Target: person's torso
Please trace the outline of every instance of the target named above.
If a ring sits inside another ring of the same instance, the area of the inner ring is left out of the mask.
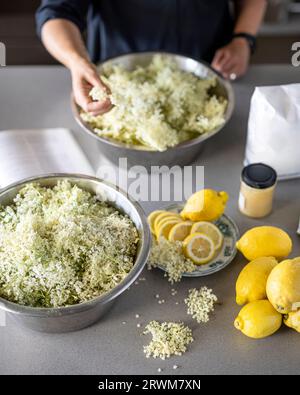
[[[229,1],[225,0],[93,0],[88,15],[88,46],[94,62],[125,53],[147,51],[166,51],[180,53],[210,61],[216,49],[229,41],[232,30],[232,22],[229,11]]]

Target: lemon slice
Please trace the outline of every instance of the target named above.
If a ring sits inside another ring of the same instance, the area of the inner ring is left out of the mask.
[[[173,221],[177,223],[181,222],[183,221],[179,219],[179,218],[171,216],[167,217],[161,220],[156,227],[155,232],[156,236],[159,233],[160,229],[166,222]]]
[[[185,222],[180,222],[174,226],[171,230],[169,234],[169,241],[175,242],[176,241],[182,241],[190,234],[192,226],[192,222],[188,221],[183,221]]]
[[[182,220],[182,219],[179,214],[174,213],[165,211],[163,213],[159,214],[156,218],[154,222],[154,230],[156,234],[158,231],[159,226],[162,222],[162,221],[170,219],[175,219]]]
[[[156,235],[158,240],[162,237],[166,237],[164,238],[168,239],[171,229],[177,224],[178,224],[178,220],[176,219],[172,219],[168,221],[166,221],[161,225],[159,227],[158,232],[156,232]]]
[[[151,212],[148,217],[148,221],[150,228],[151,232],[154,233],[155,233],[154,223],[158,215],[159,215],[165,211],[160,210],[156,210],[156,211]]]
[[[186,257],[190,259],[197,265],[202,265],[207,263],[211,261],[215,255],[215,251],[214,244],[211,238],[207,236],[202,233],[193,233],[186,238],[183,243],[183,251]]]
[[[192,233],[202,233],[209,237],[213,241],[215,250],[218,250],[222,245],[224,238],[224,237],[218,227],[212,223],[203,221],[195,223],[192,227],[191,232]]]

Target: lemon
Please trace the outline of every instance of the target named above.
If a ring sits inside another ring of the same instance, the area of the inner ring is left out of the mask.
[[[154,221],[154,223],[153,225],[155,233],[157,233],[159,224],[164,220],[166,219],[173,218],[177,218],[178,220],[182,220],[182,219],[179,214],[174,213],[172,212],[164,211],[158,215]]]
[[[276,259],[272,257],[262,257],[254,260],[246,265],[241,272],[237,280],[236,287],[236,303],[239,305],[244,305],[244,304],[258,300],[262,300],[267,298],[266,291],[266,285],[268,277],[272,270],[278,263]]]
[[[175,242],[176,241],[182,241],[190,234],[192,226],[192,222],[188,221],[184,221],[177,223],[171,230],[169,234],[169,241]]]
[[[212,239],[214,246],[215,250],[218,250],[222,245],[224,237],[223,236],[221,232],[217,226],[210,222],[201,221],[196,223],[192,226],[191,233],[203,233]]]
[[[285,325],[295,330],[300,333],[300,310],[299,310],[295,312],[290,312],[290,313],[284,316],[284,321]]]
[[[156,220],[157,216],[164,212],[165,211],[160,210],[156,210],[156,211],[151,212],[148,217],[148,221],[150,228],[151,232],[154,233],[155,233],[154,226],[154,221]]]
[[[190,235],[184,240],[183,245],[183,251],[186,257],[192,260],[196,265],[200,265],[205,264],[212,260],[215,254],[215,251],[213,241],[207,236],[201,233],[195,233]]]
[[[181,215],[184,219],[194,221],[213,221],[219,218],[224,212],[228,198],[228,194],[225,192],[218,192],[211,189],[204,189],[197,192],[190,197],[187,201],[181,213]]]
[[[252,338],[257,339],[266,337],[271,335],[275,333],[281,327],[282,323],[282,315],[277,312],[268,300],[258,300],[250,303],[243,307],[240,312],[233,325],[245,335]]]
[[[287,314],[300,308],[300,257],[290,260],[286,260],[280,263],[273,269],[268,278],[266,288],[267,296],[270,301],[277,311],[283,314]]]
[[[280,260],[288,256],[292,249],[292,243],[291,239],[287,233],[281,229],[276,227],[270,226],[262,226],[253,228],[246,232],[236,244],[237,249],[250,261],[260,257],[264,257],[271,256],[276,258]]]
[[[169,216],[167,217],[166,217],[159,221],[155,228],[155,234],[157,235],[159,233],[160,229],[165,223],[171,221],[169,220],[176,221],[176,223],[183,222],[183,220],[177,217],[173,216]]]
[[[158,232],[156,234],[158,241],[161,237],[165,237],[167,240],[169,236],[169,234],[171,230],[178,222],[178,220],[174,219],[170,219],[162,224],[159,228]]]

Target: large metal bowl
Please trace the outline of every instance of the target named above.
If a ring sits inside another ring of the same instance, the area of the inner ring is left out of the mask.
[[[133,146],[98,136],[90,125],[82,120],[80,113],[81,110],[72,97],[71,102],[73,114],[76,120],[83,130],[99,142],[100,151],[114,164],[118,164],[119,158],[127,158],[128,165],[143,165],[149,169],[152,166],[168,166],[179,165],[183,166],[192,162],[199,154],[203,146],[205,141],[220,131],[230,119],[232,115],[234,107],[234,93],[230,82],[223,78],[207,64],[184,56],[165,53],[162,53],[163,56],[170,57],[176,62],[180,69],[193,73],[201,78],[208,78],[215,77],[217,80],[217,86],[214,93],[227,99],[228,105],[224,117],[225,121],[224,124],[212,131],[204,134],[196,138],[182,143],[163,152],[154,151],[141,146]],[[127,69],[131,70],[138,65],[144,67],[149,64],[156,53],[152,52],[147,52],[143,53],[128,54],[111,59],[99,65],[100,73],[104,66],[121,64]]]
[[[0,192],[0,205],[7,205],[11,203],[13,199],[22,187],[27,184],[33,182],[39,182],[41,186],[53,187],[60,180],[67,180],[83,189],[95,194],[110,203],[122,212],[131,218],[138,230],[140,239],[135,263],[133,268],[126,278],[118,285],[109,292],[103,295],[83,303],[66,307],[56,308],[36,308],[19,305],[0,298],[0,306],[10,316],[21,325],[37,331],[58,333],[78,330],[91,325],[100,319],[108,310],[112,305],[116,298],[120,295],[132,284],[142,271],[147,260],[150,248],[151,237],[146,218],[143,211],[139,205],[128,198],[125,193],[115,189],[112,185],[96,178],[82,175],[66,174],[51,174],[27,179],[7,187]]]

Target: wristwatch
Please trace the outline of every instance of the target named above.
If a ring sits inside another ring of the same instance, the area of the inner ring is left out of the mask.
[[[255,36],[251,34],[243,32],[238,32],[240,33],[234,33],[232,37],[232,39],[239,38],[244,38],[247,42],[250,48],[251,54],[252,54],[255,52],[256,48],[256,43],[257,41]]]

